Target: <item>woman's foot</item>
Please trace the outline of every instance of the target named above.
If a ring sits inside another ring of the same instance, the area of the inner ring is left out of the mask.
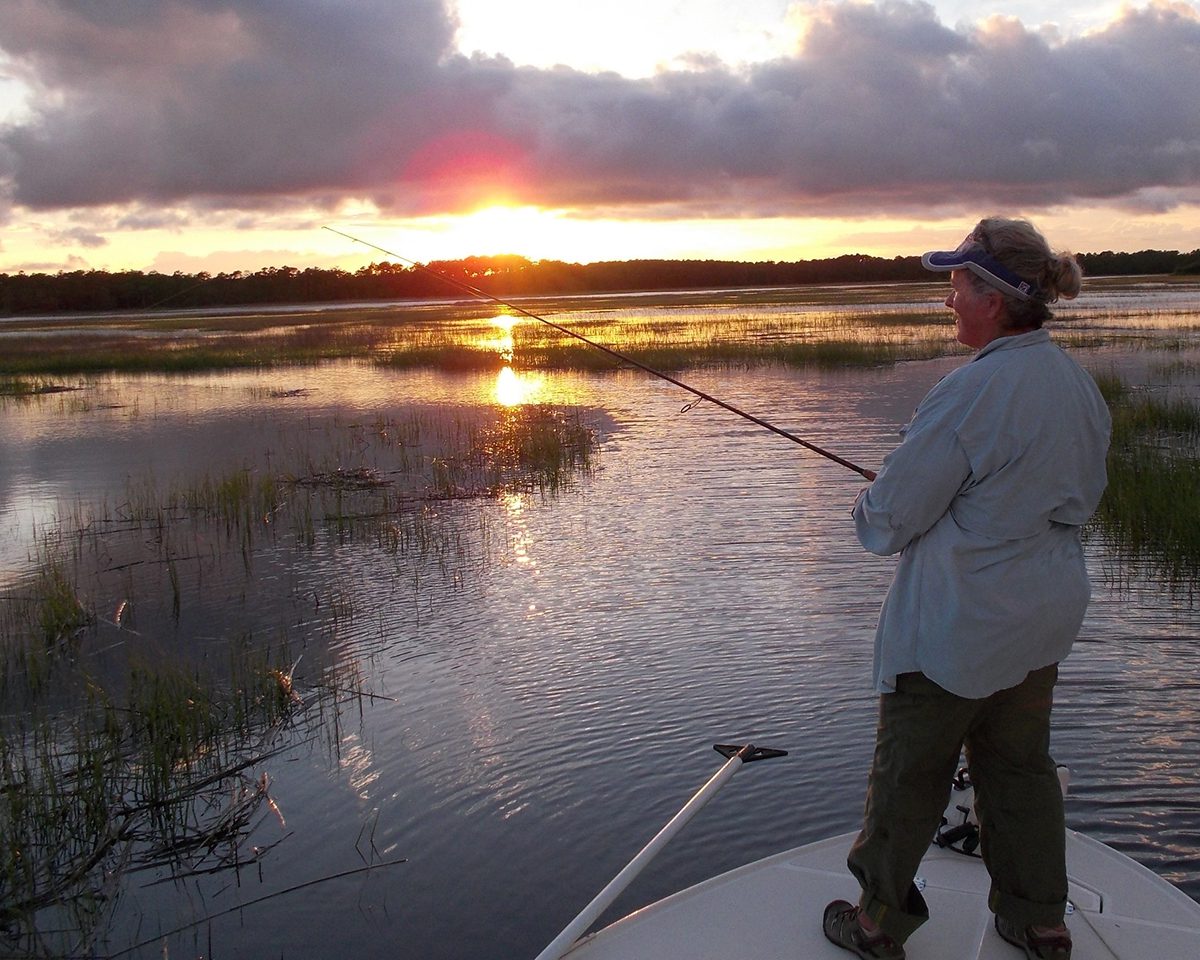
[[[904,948],[880,929],[862,912],[861,908],[843,900],[835,900],[826,907],[823,918],[823,930],[827,939],[839,946],[854,953],[864,960],[905,960]]]
[[[1071,937],[1064,924],[1053,928],[1033,926],[1023,928],[997,914],[995,920],[995,927],[1000,936],[1012,945],[1022,948],[1029,960],[1070,960],[1072,949]]]

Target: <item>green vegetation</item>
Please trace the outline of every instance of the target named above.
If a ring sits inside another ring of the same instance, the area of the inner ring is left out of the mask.
[[[289,452],[160,482],[149,476],[131,478],[120,502],[63,505],[54,521],[41,529],[29,576],[0,595],[0,783],[0,956],[99,956],[122,891],[135,875],[180,882],[253,865],[285,837],[268,774],[273,757],[320,738],[337,751],[342,711],[367,699],[356,659],[342,654],[321,660],[343,631],[358,629],[354,593],[329,582],[293,595],[275,578],[257,588],[256,565],[286,557],[294,570],[306,567],[306,555],[356,544],[414,577],[458,578],[479,557],[461,540],[460,527],[484,523],[485,511],[502,492],[554,492],[592,464],[597,436],[573,407],[419,409],[364,421],[301,422],[274,440]],[[304,644],[306,670],[300,673],[288,639],[323,631],[332,644]],[[213,587],[243,600],[223,599],[217,625],[204,606]],[[197,638],[187,624],[194,608],[206,634]]]
[[[6,956],[91,955],[126,875],[159,868],[176,880],[203,873],[247,867],[266,852],[245,844],[262,809],[272,807],[267,773],[253,774],[283,742],[283,727],[302,714],[305,703],[293,688],[286,663],[240,643],[231,654],[226,675],[206,675],[163,663],[134,666],[125,680],[127,693],[121,702],[90,677],[80,704],[68,715],[47,712],[38,700],[19,718],[6,717],[0,731],[0,837],[0,950]],[[336,708],[337,692],[314,691]],[[3,640],[8,645],[20,641],[10,633]]]
[[[1108,460],[1109,483],[1097,515],[1097,522],[1121,558],[1148,565],[1160,576],[1175,586],[1194,587],[1200,566],[1200,460],[1200,407],[1191,401],[1138,394],[1116,376],[1097,377],[1113,415],[1113,437]]]
[[[509,361],[526,370],[608,370],[620,365],[615,358],[530,317],[497,315],[497,305],[442,304],[302,313],[249,313],[238,316],[178,315],[83,319],[68,332],[29,320],[13,323],[0,364],[12,384],[30,384],[33,377],[112,372],[175,372],[310,365],[337,359],[361,359],[397,368],[430,368],[453,372],[497,371]],[[635,308],[619,300],[543,300],[536,306],[546,318],[643,364],[675,370],[708,365],[751,367],[766,364],[833,366],[875,364],[935,356],[955,348],[936,298],[923,294],[911,306],[897,305],[894,288],[864,287],[854,290],[807,287],[788,291],[704,292],[665,294],[639,299]],[[746,309],[731,317],[730,300]]]

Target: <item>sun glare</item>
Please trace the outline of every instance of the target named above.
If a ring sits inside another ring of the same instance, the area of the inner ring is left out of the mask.
[[[552,236],[561,230],[560,217],[557,213],[532,206],[494,205],[454,219],[453,232],[477,245],[477,252],[483,255],[507,253],[515,253],[540,260],[542,251],[552,246]]]
[[[520,317],[502,313],[492,318],[491,323],[500,330],[501,335],[493,340],[487,341],[489,346],[497,350],[506,364],[498,373],[494,389],[494,395],[497,402],[504,406],[518,406],[533,401],[541,391],[544,384],[544,377],[539,374],[517,373],[512,367],[515,346],[512,331]]]
[[[481,342],[484,347],[495,350],[506,363],[512,363],[515,344],[512,332],[513,327],[518,319],[511,315],[504,314],[493,317],[490,322],[499,329],[499,336],[486,338]]]
[[[534,401],[541,392],[544,385],[544,377],[540,374],[517,373],[510,366],[506,366],[498,372],[494,393],[497,402],[504,406],[518,406]]]

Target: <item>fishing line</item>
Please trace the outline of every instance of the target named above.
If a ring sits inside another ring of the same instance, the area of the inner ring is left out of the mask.
[[[700,400],[706,400],[720,407],[857,473],[869,480],[875,480],[875,472],[855,464],[813,443],[667,374],[519,306],[488,293],[470,284],[409,259],[378,245],[349,234],[330,226],[323,226],[326,230],[395,258],[425,273],[429,274],[478,298],[499,304],[522,315],[541,322],[566,335],[581,341],[623,362],[664,380],[692,394],[698,398],[683,409],[688,410]]]

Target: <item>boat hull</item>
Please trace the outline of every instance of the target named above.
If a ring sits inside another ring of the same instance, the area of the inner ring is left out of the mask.
[[[828,942],[820,931],[820,918],[825,904],[836,898],[857,901],[858,887],[846,868],[846,854],[855,834],[850,833],[780,853],[703,882],[646,907],[579,941],[564,957],[574,960],[841,960],[849,954]],[[1075,944],[1073,960],[1197,960],[1200,956],[1200,904],[1130,858],[1097,841],[1068,831],[1067,857],[1072,909],[1067,920]],[[987,903],[990,880],[980,859],[951,850],[931,846],[918,875],[932,918],[907,941],[906,952],[912,960],[1013,960],[1021,954],[997,935]]]

